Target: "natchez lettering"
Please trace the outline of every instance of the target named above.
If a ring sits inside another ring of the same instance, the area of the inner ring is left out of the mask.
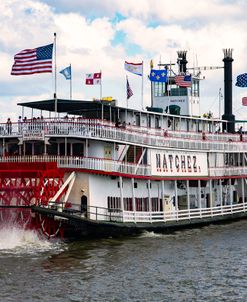
[[[181,172],[201,172],[201,168],[200,167],[197,163],[197,159],[196,155],[190,156],[192,155],[182,155],[164,154],[156,154],[156,168],[158,172],[174,172],[172,171]]]

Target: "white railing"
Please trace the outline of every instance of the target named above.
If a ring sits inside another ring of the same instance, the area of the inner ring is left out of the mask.
[[[128,125],[124,128],[115,127],[114,124],[106,121],[82,119],[78,121],[74,120],[75,121],[55,120],[41,120],[33,122],[19,123],[13,123],[10,127],[5,124],[0,124],[0,137],[23,137],[23,134],[33,133],[35,135],[42,131],[46,137],[57,136],[65,136],[84,137],[100,139],[113,140],[122,142],[126,142],[144,145],[150,145],[160,147],[167,147],[193,149],[239,151],[247,150],[247,135],[242,135],[243,141],[240,141],[240,134],[210,133],[204,133],[180,131],[175,131],[141,127],[139,127]]]
[[[15,163],[24,162],[57,162],[58,167],[61,168],[84,169],[103,171],[110,172],[116,172],[124,174],[134,174],[146,176],[151,175],[151,170],[150,166],[146,165],[139,165],[132,163],[127,163],[119,161],[109,160],[98,158],[93,158],[70,156],[37,156],[14,156],[0,157],[0,162],[17,162]]]
[[[199,208],[195,209],[181,210],[169,212],[141,212],[123,211],[123,222],[146,222],[148,223],[178,221],[206,218],[229,215],[230,214],[244,213],[247,207],[247,203],[241,203],[235,204],[230,205],[220,206],[209,208]]]
[[[31,156],[8,156],[0,157],[0,162],[31,162],[57,162],[58,168],[84,169],[103,171],[112,172],[116,172],[124,174],[135,174],[145,176],[152,176],[151,171],[151,165],[138,165],[134,163],[128,163],[120,161],[103,159],[101,158],[81,157],[75,156],[66,156],[36,155]],[[215,177],[230,176],[234,176],[247,175],[247,166],[243,166],[235,167],[232,166],[228,167],[211,167],[208,169],[209,173],[208,176]]]
[[[137,212],[130,211],[126,211],[109,209],[101,207],[89,206],[87,207],[87,211],[83,211],[83,216],[91,220],[96,220],[124,222],[139,223],[163,223],[170,222],[168,223],[183,221],[188,220],[192,221],[197,219],[200,223],[200,219],[204,219],[222,217],[229,215],[237,214],[241,213],[245,213],[247,208],[247,202],[229,205],[210,207],[212,208],[201,208],[181,210],[175,210],[168,212],[153,212],[135,211]],[[40,207],[55,209],[60,212],[64,212],[68,214],[82,216],[80,205],[76,204],[70,204],[68,208],[62,203],[57,203],[51,202],[45,206]]]
[[[247,173],[247,167],[243,167],[239,166],[240,167],[235,167],[231,166],[233,167],[213,167],[209,168],[209,176],[215,176],[213,177],[221,176],[225,176],[238,175],[236,176],[242,175],[246,175]]]

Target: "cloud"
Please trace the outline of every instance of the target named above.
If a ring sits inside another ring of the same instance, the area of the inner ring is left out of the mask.
[[[121,14],[126,16],[144,20],[145,21],[155,20],[173,23],[189,20],[192,22],[197,19],[200,22],[207,22],[211,20],[219,20],[233,18],[240,18],[245,19],[245,10],[247,6],[246,2],[242,0],[226,1],[228,0],[208,0],[204,1],[190,0],[185,1],[177,0],[170,1],[168,0],[124,0],[126,1],[118,0],[106,0],[102,1],[96,0],[69,0],[71,1],[64,0],[60,0],[58,5],[52,0],[46,0],[45,2],[54,7],[55,10],[60,12],[63,11],[67,13],[73,11],[87,16],[90,18],[96,18],[106,16],[113,17],[116,13],[121,12]]]
[[[247,5],[246,1],[227,1],[213,0],[201,1],[189,0],[185,2],[178,0],[169,1],[165,0],[107,0],[103,1],[95,0],[62,0],[58,1],[24,0],[0,1],[0,18],[1,24],[0,33],[1,61],[0,86],[1,95],[13,103],[17,101],[19,95],[21,99],[26,100],[36,95],[36,99],[52,97],[54,88],[54,78],[50,75],[40,75],[21,77],[9,76],[14,54],[22,49],[35,47],[51,43],[53,39],[53,33],[57,32],[57,67],[58,71],[71,63],[73,72],[73,94],[76,99],[90,99],[99,95],[99,87],[88,87],[84,85],[85,73],[103,71],[103,94],[115,96],[123,106],[126,100],[125,92],[125,72],[123,68],[123,63],[125,59],[139,62],[143,60],[145,64],[144,91],[145,101],[147,105],[150,100],[150,87],[147,77],[149,70],[149,62],[151,58],[157,63],[160,59],[165,62],[176,62],[177,56],[176,51],[180,49],[188,50],[189,67],[196,64],[210,66],[222,66],[222,47],[233,47],[234,62],[233,67],[234,77],[239,73],[247,71],[246,54],[247,50],[244,42],[247,38],[246,29],[247,23],[245,15]],[[201,83],[202,96],[202,110],[207,111],[211,99],[217,97],[219,88],[223,88],[223,72],[219,70],[204,72],[206,80]],[[134,91],[134,95],[131,99],[130,106],[136,106],[140,104],[141,90],[141,79],[129,74],[131,86]],[[58,75],[58,94],[62,97],[68,97],[68,84],[62,75]],[[240,106],[241,98],[244,94],[243,90],[233,87],[236,108]]]

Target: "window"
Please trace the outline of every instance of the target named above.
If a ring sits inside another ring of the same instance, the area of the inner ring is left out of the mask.
[[[193,79],[192,86],[192,96],[200,97],[199,96],[199,80]]]
[[[133,202],[132,198],[123,198],[124,208],[124,210],[129,211],[133,211]]]
[[[116,197],[108,196],[107,198],[108,210],[112,212],[116,211],[117,213],[120,209],[121,211],[121,201],[120,197]]]
[[[141,198],[135,198],[136,207],[136,211],[148,211],[149,208],[148,203],[148,198],[143,198],[143,197]]]
[[[151,201],[152,211],[155,212],[163,211],[162,199],[157,198],[159,197],[154,197],[150,199],[152,200]]]
[[[154,96],[165,96],[166,94],[166,84],[161,82],[153,82],[154,92]]]

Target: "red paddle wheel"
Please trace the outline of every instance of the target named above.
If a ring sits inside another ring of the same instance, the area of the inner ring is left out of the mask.
[[[64,174],[57,168],[57,164],[54,162],[28,162],[14,163],[0,163],[0,222],[4,224],[17,224],[26,227],[37,227],[41,229],[46,236],[51,237],[55,234],[58,235],[58,226],[60,230],[60,224],[53,220],[52,220],[47,223],[47,218],[40,218],[31,219],[31,211],[30,207],[33,205],[47,205],[50,199],[56,194],[63,184],[63,178]]]

